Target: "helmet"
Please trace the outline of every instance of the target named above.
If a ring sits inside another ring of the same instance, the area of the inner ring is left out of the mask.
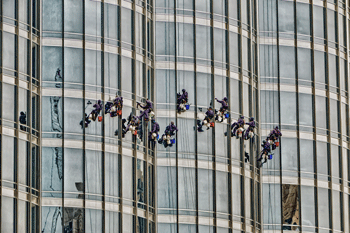
[[[254,121],[254,117],[252,117],[248,119],[251,121]]]
[[[98,100],[98,104],[101,104],[103,102],[100,100]]]
[[[24,112],[22,111],[21,110],[20,115],[24,115]]]
[[[229,99],[226,97],[224,97],[223,100],[226,101]]]
[[[277,127],[276,125],[275,129],[279,129],[278,125]]]
[[[263,144],[267,143],[266,142],[266,140],[263,140]]]
[[[184,89],[182,89],[182,92],[186,92],[186,90]]]

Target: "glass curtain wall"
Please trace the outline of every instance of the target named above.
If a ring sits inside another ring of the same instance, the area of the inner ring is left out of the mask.
[[[42,174],[41,179],[42,195],[41,232],[94,232],[155,233],[154,151],[148,144],[146,136],[143,141],[137,140],[129,133],[122,139],[122,119],[117,117],[112,118],[102,110],[102,121],[91,122],[87,128],[82,128],[80,123],[85,113],[89,115],[98,99],[105,103],[115,98],[116,93],[124,97],[123,118],[127,118],[131,112],[138,115],[136,102],[144,102],[147,97],[153,102],[153,18],[153,5],[151,0],[118,1],[114,0],[105,1],[75,0],[42,0],[42,139]],[[147,125],[143,124],[144,134],[147,135]],[[60,68],[60,74],[56,73]],[[119,132],[115,135],[117,128]]]
[[[176,139],[176,145],[170,148],[165,148],[161,145],[157,144],[157,205],[158,215],[157,232],[168,233],[179,232],[183,233],[236,232],[259,232],[261,227],[259,202],[260,194],[259,173],[254,159],[245,164],[243,152],[248,152],[254,158],[258,149],[258,139],[253,143],[224,136],[224,132],[230,130],[230,125],[242,114],[248,122],[248,117],[254,117],[258,122],[258,99],[256,15],[256,1],[252,0],[174,0],[156,0],[156,30],[155,48],[156,54],[156,96],[157,118],[162,130],[173,120],[179,129]],[[205,112],[210,105],[219,109],[220,105],[215,101],[215,97],[219,99],[228,98],[231,118],[223,123],[216,123],[214,128],[199,134],[196,129],[196,119],[203,120]],[[185,88],[189,95],[190,110],[181,114],[176,114],[176,93]]]
[[[261,108],[262,138],[266,136],[275,125],[279,125],[283,134],[279,150],[275,152],[274,159],[265,164],[263,171],[263,214],[264,230],[316,232],[349,232],[349,175],[348,171],[349,157],[348,143],[349,137],[348,54],[348,30],[349,20],[346,13],[349,1],[326,1],[314,0],[309,2],[276,0],[264,0],[259,2],[260,65],[261,85]]]
[[[39,166],[40,126],[39,117],[40,100],[39,95],[40,91],[39,52],[39,21],[38,17],[39,7],[38,1],[32,0],[5,0],[0,3],[1,20],[2,24],[0,31],[0,64],[1,70],[0,93],[0,146],[1,150],[0,155],[0,232],[8,233],[17,232],[38,232],[39,214]]]

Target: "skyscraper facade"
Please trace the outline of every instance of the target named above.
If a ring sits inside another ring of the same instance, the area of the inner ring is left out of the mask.
[[[258,148],[256,142],[241,140],[225,136],[225,132],[230,132],[230,125],[242,115],[247,120],[253,116],[259,123],[258,104],[257,53],[256,1],[238,1],[182,0],[155,0],[156,86],[156,96],[157,120],[163,128],[173,120],[178,128],[176,146],[165,148],[159,144],[157,150],[157,207],[158,215],[157,232],[168,233],[179,232],[183,233],[236,232],[259,232],[261,228],[259,193],[260,193],[259,173],[254,158],[245,164],[245,151],[255,157]],[[221,105],[214,98],[222,99],[228,97],[230,118],[221,123],[215,122],[215,128],[198,133],[196,125],[197,120],[203,120],[204,114],[209,106],[219,109]],[[176,108],[177,93],[181,93],[185,88],[189,95],[190,110],[178,115]]]
[[[39,175],[40,131],[40,107],[39,103],[40,95],[40,68],[38,63],[40,38],[40,31],[38,13],[40,8],[38,1],[0,1],[2,27],[0,36],[1,50],[0,60],[1,64],[1,82],[0,89],[1,97],[0,104],[1,136],[0,141],[1,145],[0,176],[1,195],[0,232],[38,232],[40,195]]]
[[[41,232],[129,232],[150,233],[155,232],[155,196],[154,189],[155,154],[153,148],[148,147],[146,129],[143,142],[129,133],[123,139],[122,134],[122,118],[128,118],[130,112],[138,116],[137,102],[143,102],[147,99],[154,101],[153,78],[153,7],[151,1],[114,1],[42,0],[41,71],[42,75],[41,104],[42,131],[41,152]],[[102,118],[92,122],[84,128],[84,113],[88,115],[94,109],[93,105],[99,100],[105,103],[114,99],[116,95],[123,96],[124,102],[122,117],[111,117],[102,110]]]
[[[254,0],[1,0],[0,5],[1,18],[0,141],[1,148],[0,167],[0,232],[35,232],[66,233],[70,232],[177,233],[218,233],[299,231],[306,232],[350,232],[349,207],[350,177],[349,168],[349,107],[348,56],[349,30],[348,1]],[[161,143],[154,147],[147,137],[152,123],[143,123],[137,137],[130,134],[122,135],[123,122],[130,114],[139,115],[137,104],[148,99],[153,103],[161,135],[172,120],[178,128],[174,146],[165,148]],[[111,117],[102,110],[101,118],[84,127],[84,117],[94,109],[93,105],[100,99],[104,105],[117,95],[125,97],[122,118]],[[277,124],[283,133],[280,146],[269,161],[260,169],[256,160],[260,147],[260,143]],[[214,128],[198,133],[196,120],[203,120],[208,106],[219,109],[220,105],[216,99],[228,98],[229,118],[215,124]],[[224,136],[241,115],[247,120],[253,116],[257,123],[255,140],[245,140]],[[188,92],[190,107],[186,112],[176,113],[177,94],[183,89]],[[246,161],[246,151],[251,159]]]
[[[270,129],[275,125],[279,125],[283,134],[281,141],[281,147],[275,154],[273,159],[262,169],[263,194],[262,198],[264,231],[269,232],[293,231],[312,232],[349,232],[349,122],[348,47],[349,40],[348,29],[348,1],[284,1],[267,0],[259,1],[260,67],[261,109],[262,137],[266,137]]]

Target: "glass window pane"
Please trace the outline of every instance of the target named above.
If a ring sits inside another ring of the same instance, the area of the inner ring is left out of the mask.
[[[48,31],[61,32],[62,30],[62,2],[64,1],[50,0],[44,0],[46,1],[42,1],[42,27],[44,31]]]
[[[278,18],[279,28],[280,32],[285,33],[293,34],[294,32],[294,3],[290,1],[278,1],[278,14],[279,20]]]
[[[323,7],[315,6],[313,6],[313,13],[314,35],[315,37],[324,38],[324,12]]]
[[[118,20],[118,13],[119,15],[118,7],[117,5],[105,3],[104,8],[104,14],[105,24],[106,26],[104,27],[105,31],[105,37],[110,38],[117,40],[118,38],[118,25],[119,27]]]
[[[328,25],[327,23],[328,33],[328,40],[335,42],[337,41],[336,38],[337,38],[336,31],[337,33],[336,23],[337,15],[335,11],[328,9],[327,12],[327,17]]]
[[[201,197],[198,201],[198,206],[199,210],[209,211],[213,211],[213,171],[211,170],[198,169],[198,196]]]
[[[121,21],[123,22],[121,25],[121,40],[130,44],[132,43],[132,21],[133,23],[132,16],[132,11],[128,9],[122,7],[121,10]]]
[[[161,55],[175,55],[175,24],[173,23],[169,23],[157,22],[156,25],[156,36],[157,34],[156,41],[156,53],[158,56]]]
[[[329,193],[328,189],[319,188],[318,191],[318,217],[319,227],[328,228],[330,227],[329,222]]]
[[[328,57],[329,59],[329,84],[334,87],[338,87],[338,83],[337,68],[337,56],[331,54],[330,53]]]
[[[181,23],[177,23],[177,56],[190,57],[194,57],[194,29],[192,24],[184,23],[186,24]],[[170,38],[166,38],[167,41]]]
[[[102,194],[102,152],[98,151],[86,150],[85,153],[85,180],[86,184],[85,187],[85,191],[86,193],[97,194]]]
[[[280,61],[280,77],[283,78],[295,79],[295,52],[294,47],[280,46],[279,57]]]
[[[309,126],[313,126],[313,102],[312,95],[305,94],[299,93],[299,124],[302,125]]]
[[[102,233],[102,223],[103,225],[102,216],[102,211],[100,210],[86,209],[85,212],[86,219],[85,224],[86,233]]]
[[[78,33],[83,33],[83,1],[69,0],[64,0],[64,16],[65,20],[64,24],[65,32]],[[64,57],[67,57],[66,53]]]
[[[313,173],[314,171],[314,142],[310,140],[307,140],[304,139],[300,140],[300,170],[304,172],[309,172]],[[311,173],[309,177],[311,178],[315,177]]]
[[[165,167],[159,166],[157,169],[157,190],[158,192],[157,196],[158,200],[157,204],[158,208],[176,208],[177,204],[176,181],[176,168],[174,167]]]
[[[134,195],[133,194],[133,176],[134,175],[130,174],[133,170],[133,158],[127,156],[123,156],[122,163],[122,168],[123,186],[123,198],[127,198],[128,199],[133,200]]]
[[[195,210],[196,208],[196,184],[195,169],[193,168],[185,168],[179,167],[178,170],[178,189],[179,207],[180,209]]]
[[[283,137],[281,139],[281,146],[282,146],[281,150],[283,151],[282,156],[282,166],[283,170],[290,171],[298,171],[298,151],[297,140],[295,139]]]
[[[83,51],[82,49],[72,48],[64,48],[64,76],[65,82],[82,83],[83,81]]]
[[[290,225],[300,225],[299,220],[299,190],[297,185],[283,184],[282,185],[282,200],[283,220],[283,224]],[[292,230],[292,227],[288,226],[284,226],[283,229],[286,230]]]
[[[200,11],[210,13],[210,0],[196,0],[195,4],[196,6],[196,11]]]
[[[315,190],[313,187],[303,186],[301,186],[301,211],[302,221],[302,225],[309,226],[315,226],[315,193],[314,195]]]
[[[14,232],[14,211],[15,207],[14,203],[14,199],[8,197],[2,196],[1,199],[1,217],[2,215],[1,222],[1,231],[7,233]]]
[[[198,25],[196,25],[196,44],[197,58],[202,59],[211,60],[211,34],[210,27]]]
[[[284,104],[281,104],[281,120],[282,124],[287,124],[291,125],[292,124],[296,124],[296,94],[292,92],[281,92],[280,95],[280,102]]]
[[[105,164],[104,168],[105,174],[105,191],[106,195],[114,197],[118,197],[119,195],[119,155],[117,154],[109,153],[105,153]]]
[[[2,7],[3,12],[4,16],[9,17],[13,19],[15,19],[16,11],[15,7],[16,3],[14,0],[3,0],[2,3],[3,4]]]
[[[101,4],[100,2],[92,1],[86,1],[85,4],[85,32],[88,36],[89,35],[101,36]]]
[[[100,51],[92,50],[85,50],[85,84],[87,84],[101,86],[101,82],[102,82],[101,78],[102,74],[101,63],[101,53]]]
[[[326,102],[326,98],[321,96],[316,96],[316,109],[315,107],[316,113],[316,126],[322,128],[326,129],[327,127],[327,115]]]
[[[7,68],[14,70],[16,69],[15,64],[16,59],[15,48],[15,42],[16,36],[13,34],[5,32],[3,32],[2,54],[3,52],[2,57],[7,59],[2,59],[3,65],[6,69]],[[9,0],[12,1],[14,0]]]
[[[300,80],[304,80],[311,81],[312,79],[312,65],[311,60],[312,54],[311,50],[302,48],[298,48],[298,77]]]
[[[65,148],[64,151],[64,191],[67,192],[77,192],[81,193],[84,191],[83,178],[83,161],[82,150],[76,149],[69,149]],[[79,198],[80,195],[76,195],[75,198]]]
[[[310,15],[310,4],[296,3],[297,11],[297,32],[300,34],[310,35],[311,34]]]
[[[328,172],[328,150],[327,143],[317,141],[317,169],[318,173],[326,175],[330,174]]]
[[[228,177],[228,173],[224,172],[219,172],[219,170],[216,174],[216,202],[217,212],[228,213],[229,213],[229,209],[228,202],[229,204],[229,199],[228,184],[229,186]]]
[[[326,76],[325,71],[326,73],[325,66],[326,68],[325,59],[325,53],[320,51],[314,50],[314,64],[317,69],[314,69],[315,75],[315,81],[321,83],[326,83],[325,78]]]
[[[15,86],[3,83],[2,90],[2,118],[7,119],[5,120],[16,121],[17,119],[16,112],[16,108],[11,107],[13,106],[17,106],[15,105],[16,95]]]
[[[45,164],[45,166],[42,166],[42,171],[41,175],[42,181],[41,183],[42,191],[58,191],[56,192],[62,191],[63,168],[63,156],[62,149],[61,147],[57,147],[53,148],[44,147],[43,149],[42,147],[42,164]],[[58,193],[53,195],[55,195],[55,197],[61,197],[61,193]]]

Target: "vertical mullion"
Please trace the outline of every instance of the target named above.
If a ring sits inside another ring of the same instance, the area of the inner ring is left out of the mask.
[[[142,77],[139,78],[141,78],[140,83],[142,82],[143,93],[143,97],[147,95],[147,79],[148,63],[146,62],[148,58],[148,52],[147,50],[149,41],[148,40],[148,36],[150,35],[147,35],[148,29],[148,23],[147,25],[148,19],[147,13],[148,3],[144,1],[144,6],[142,10],[142,16],[141,14],[142,20],[143,38],[145,38],[143,41],[142,48],[141,52],[142,50],[144,57],[144,63],[141,63],[143,72],[142,73]],[[150,232],[149,231],[150,217],[150,213],[149,209],[151,208],[149,204],[151,196],[149,196],[150,174],[149,170],[152,166],[149,162],[149,158],[150,158],[147,147],[145,146],[146,151],[146,155],[145,156],[146,160],[144,161],[145,165],[144,165],[146,168],[144,172],[144,200],[146,204],[146,216],[147,228],[146,233]],[[137,90],[136,93],[136,98],[135,98],[137,101]],[[154,108],[156,108],[156,105],[154,104]],[[148,144],[143,144],[146,145]],[[154,149],[155,151],[155,146]],[[154,168],[155,170],[155,165]]]
[[[315,55],[315,46],[314,25],[314,11],[313,0],[310,3],[310,21],[311,31],[310,29],[311,37],[311,42],[312,62],[311,60],[312,68],[312,79],[313,85],[312,83],[313,115],[313,142],[314,140],[313,145],[314,153],[313,157],[314,175],[314,200],[315,210],[314,208],[315,214],[315,225],[317,228],[318,224],[318,209],[317,192],[318,188],[317,175],[317,142],[316,115],[316,109],[315,105],[316,101],[316,87],[315,68],[316,70],[314,57]],[[301,189],[300,192],[300,205],[299,207],[301,211],[302,196]],[[302,217],[302,211],[299,212],[300,216],[299,218],[302,222],[303,215]],[[301,225],[301,229],[302,231],[302,227]]]
[[[61,0],[62,2],[62,37],[62,42],[61,40],[62,46],[62,83],[61,87],[62,99],[62,178],[62,219],[65,219],[65,210],[64,212],[65,204],[64,199],[65,195],[65,168],[64,170],[65,164],[65,149],[64,151],[65,145],[65,133],[64,135],[65,129],[65,125],[64,121],[65,117],[64,113],[65,97],[64,99],[65,93],[65,75],[64,71],[65,63],[64,59],[65,55],[65,10],[64,12],[65,6],[65,0]],[[64,223],[62,223],[62,233],[66,233],[64,231]],[[85,127],[83,127],[83,135],[85,135]],[[83,90],[83,94],[84,96],[84,91]],[[84,108],[84,112],[85,114],[85,110]]]
[[[105,183],[105,167],[106,143],[105,136],[106,138],[105,123],[105,117],[103,117],[102,126],[102,159],[101,163],[102,165],[101,175],[102,177],[102,233],[106,232],[105,222],[106,214],[106,207],[105,209],[106,204]],[[100,4],[101,20],[100,18],[101,26],[101,53],[100,51],[101,57],[101,75],[102,97],[102,102],[104,105],[106,96],[105,91],[106,93],[105,82],[105,67],[104,58],[106,53],[105,52],[105,33],[104,28],[105,30],[104,11],[105,2],[106,1],[102,0]],[[104,116],[104,109],[103,107],[102,113]],[[83,107],[85,107],[85,102],[83,102]]]
[[[17,118],[19,111],[19,90],[20,92],[19,83],[19,28],[19,0],[14,0],[15,2],[15,18],[16,22],[15,35],[15,71],[16,75],[15,80],[15,101],[14,99],[15,107],[15,118],[14,120],[16,124],[15,139],[16,144],[15,145],[15,159],[14,163],[15,175],[15,180],[14,180],[16,185],[15,190],[15,198],[14,196],[15,204],[15,209],[14,216],[15,214],[14,232],[18,232],[19,220],[19,183],[19,150],[20,138],[19,140],[20,132],[20,124],[18,116]]]
[[[195,117],[195,125],[197,122],[198,118],[197,97],[197,57],[196,55],[197,51],[196,44],[197,46],[196,33],[196,2],[197,1],[193,0],[193,36],[194,34],[193,41],[194,39],[193,43],[194,51],[193,49],[194,59],[194,104],[195,108],[194,111]],[[195,176],[196,182],[195,180],[196,187],[195,191],[196,205],[196,223],[197,227],[196,228],[196,233],[199,233],[199,226],[198,228],[199,222],[199,203],[198,199],[199,195],[199,190],[198,185],[199,187],[198,178],[198,130],[195,130],[195,140],[194,138],[195,144]]]
[[[1,30],[0,39],[0,43],[0,67],[2,73],[3,63],[2,64],[3,53],[3,30]],[[3,107],[2,99],[3,79],[3,75],[0,75],[0,91],[1,95],[0,108],[0,118],[2,121],[2,105]],[[3,21],[3,1],[0,1],[0,19],[2,23]],[[3,152],[2,141],[2,126],[0,129],[0,154],[2,155]],[[1,222],[2,216],[2,211],[0,211],[0,232],[2,232],[2,220]],[[2,186],[2,171],[0,171],[0,185]],[[3,156],[2,156],[0,158],[0,165],[4,164],[3,163]],[[2,200],[0,200],[0,210],[2,210]],[[0,196],[2,196],[2,188],[0,190]]]
[[[131,29],[132,36],[131,34],[132,54],[132,62],[131,60],[132,72],[131,82],[132,88],[132,98],[134,103],[136,100],[136,83],[135,85],[136,79],[136,43],[135,36],[136,22],[135,24],[136,18],[136,9],[135,2],[134,0],[131,4],[132,9],[131,10],[131,14],[132,20],[131,24],[132,30]],[[135,219],[134,227],[134,231],[136,232],[137,224],[137,222],[140,227],[140,223],[138,217],[138,208],[137,189],[136,185],[137,181],[137,159],[138,161],[137,154],[137,139],[136,137],[134,141],[133,139],[134,148],[132,161],[133,159],[133,180],[132,178],[133,183],[132,188],[133,186],[133,202],[135,202],[134,214],[133,218]],[[144,135],[143,139],[147,142],[147,136]],[[142,129],[145,133],[147,127],[146,123],[145,122],[146,127]]]
[[[211,81],[212,87],[211,85],[212,90],[211,95],[211,105],[214,111],[215,102],[215,66],[214,45],[214,0],[210,0],[210,29],[211,57]],[[213,202],[210,204],[213,204],[213,208],[212,213],[213,211],[214,228],[214,232],[217,232],[217,218],[216,197],[216,173],[217,165],[216,160],[215,145],[216,147],[215,138],[215,127],[214,127],[211,132],[212,136],[212,153],[213,169],[212,171],[208,170],[211,172],[212,176],[212,184],[211,189],[213,189],[208,191],[211,193],[212,190]]]
[[[245,97],[252,101],[249,101],[248,112],[249,116],[247,117],[252,117],[253,115],[253,100],[254,102],[253,95],[254,83],[253,54],[253,41],[254,37],[253,32],[253,21],[254,19],[251,13],[253,8],[252,5],[254,4],[254,0],[249,0],[247,1],[248,5],[248,13],[247,11],[249,26],[249,36],[250,40],[248,46],[249,46],[248,55],[248,67],[250,76],[249,79],[249,83],[248,96]],[[256,227],[255,220],[256,222],[255,214],[252,213],[256,213],[255,208],[255,204],[254,200],[256,200],[255,194],[255,186],[256,188],[255,179],[256,175],[255,173],[255,169],[253,169],[253,179],[248,178],[253,185],[251,185],[251,192],[250,205],[251,219],[254,224],[253,226],[253,230],[254,232]],[[250,144],[249,153],[251,154],[253,146],[251,142]],[[243,161],[242,161],[245,165],[245,151],[243,151]],[[243,145],[244,143],[244,135],[242,135],[243,141]],[[248,164],[250,168],[252,166],[249,162]],[[254,161],[253,164],[254,166]]]
[[[119,156],[119,185],[119,196],[120,200],[119,217],[119,231],[122,232],[123,230],[122,224],[123,220],[123,169],[122,164],[123,160],[122,149],[122,130],[118,130],[118,134]],[[118,82],[118,86],[120,95],[122,95],[121,89],[122,85],[121,76],[122,73],[121,58],[122,60],[121,51],[121,2],[123,0],[118,0],[118,30],[118,69],[118,75],[119,77]],[[122,129],[122,122],[118,117],[118,129]]]
[[[231,70],[230,55],[230,29],[230,21],[229,6],[230,2],[229,0],[225,0],[224,4],[225,4],[225,16],[226,22],[225,21],[225,26],[226,54],[226,62],[225,60],[226,66],[225,65],[226,70],[226,95],[229,100],[231,95],[230,88],[230,74]],[[232,161],[231,144],[231,140],[230,133],[228,133],[226,138],[227,142],[227,150],[228,154],[227,156],[229,164],[228,165],[228,171],[229,169],[228,176],[228,195],[229,199],[228,203],[229,207],[228,209],[229,217],[229,229],[233,229],[233,205],[232,201],[233,197],[232,190]],[[226,126],[226,132],[230,132],[231,121],[231,117],[230,117],[226,119],[228,123]],[[233,104],[229,102],[229,106],[228,111],[231,112],[231,104]]]
[[[85,87],[86,82],[85,78],[86,72],[86,5],[85,0],[84,0],[82,6],[83,15],[82,13],[83,21],[83,37],[82,35],[83,41],[82,45],[83,55],[83,65],[82,63],[83,71],[83,103],[82,107],[85,109],[86,91],[86,85]],[[86,171],[87,173],[86,166],[86,131],[84,131],[83,134],[83,146],[82,150],[83,162],[83,188],[83,211],[82,209],[83,215],[83,227],[85,230],[86,222],[86,200],[87,196],[86,191]],[[85,110],[84,111],[85,114]]]
[[[337,64],[336,62],[337,67],[338,91],[337,99],[338,111],[338,119],[340,119],[338,123],[338,132],[339,138],[339,146],[337,146],[338,152],[338,163],[337,165],[339,170],[339,174],[338,174],[341,181],[340,185],[339,200],[339,206],[343,206],[342,193],[343,195],[344,189],[344,182],[342,170],[343,170],[342,166],[339,164],[344,164],[342,163],[343,153],[343,138],[342,121],[341,116],[342,118],[342,83],[340,79],[340,63],[342,60],[340,57],[341,53],[340,48],[340,30],[345,29],[343,28],[339,28],[339,21],[341,20],[339,16],[339,2],[337,1],[335,8],[336,19],[335,23],[336,37],[336,42],[337,46],[336,50],[337,60]],[[340,229],[344,228],[342,226],[344,222],[343,208],[340,208]],[[333,214],[333,190],[332,192],[332,220],[334,220]],[[334,229],[334,224],[332,224],[332,229]],[[346,34],[346,30],[342,32]],[[346,76],[343,78],[346,79]],[[333,189],[333,186],[331,186],[332,188]],[[345,66],[344,69],[346,69]],[[343,26],[344,28],[344,23]],[[345,91],[345,86],[344,89]]]
[[[332,159],[331,146],[331,138],[332,132],[331,134],[332,129],[330,125],[331,114],[330,111],[330,82],[329,61],[329,46],[328,25],[328,7],[327,9],[328,4],[326,0],[323,4],[324,4],[324,25],[325,25],[324,29],[326,44],[325,42],[326,62],[326,77],[327,85],[326,83],[327,88],[326,92],[327,102],[327,126],[328,134],[327,138],[328,162],[328,187],[332,187],[332,164],[331,157]],[[332,203],[332,191],[331,189],[327,189],[328,193],[328,208],[329,220],[329,224],[328,228],[333,230]]]
[[[260,119],[260,106],[261,108],[260,99],[260,79],[259,81],[260,67],[259,58],[260,50],[259,19],[259,2],[254,0],[255,10],[256,40],[256,53],[254,59],[256,66],[256,70],[257,76],[256,81],[257,89],[256,93],[256,97],[257,104],[255,105],[256,109],[256,120],[258,128],[256,129],[257,135],[255,138],[256,140],[256,148],[254,148],[253,153],[254,155],[249,159],[253,159],[254,173],[254,177],[258,177],[257,184],[259,187],[258,191],[258,195],[256,199],[258,203],[256,204],[257,208],[256,213],[257,211],[257,221],[254,226],[260,225],[259,229],[262,230],[263,228],[261,213],[263,213],[262,204],[261,205],[262,195],[262,182],[261,175],[262,177],[261,169],[257,168],[258,164],[255,155],[259,153],[259,149],[261,132],[261,127],[262,123]],[[253,230],[257,231],[258,229],[256,227]],[[255,81],[255,76],[254,79]]]
[[[275,0],[276,2],[276,37],[277,45],[276,43],[277,51],[277,59],[278,67],[277,71],[278,75],[278,81],[277,79],[278,85],[277,84],[278,90],[278,119],[279,127],[281,130],[281,103],[280,99],[281,95],[281,89],[280,70],[280,49],[279,44],[280,46],[279,35],[279,19],[278,21],[279,12],[278,7],[279,9],[279,0]],[[282,193],[282,161],[280,158],[280,162],[279,167],[280,167],[279,178],[280,178],[279,185],[280,193]],[[281,213],[281,217],[280,220],[282,224],[281,225],[283,224],[283,216]],[[282,150],[280,146],[279,149],[280,155],[282,154]],[[280,198],[280,205],[282,208],[282,198]],[[276,185],[276,183],[273,184]],[[283,231],[281,230],[280,230],[281,232]],[[274,119],[274,114],[273,117]]]
[[[344,4],[345,8],[344,11],[345,21],[343,26],[345,27],[345,32],[344,30],[346,52],[345,53],[346,60],[345,73],[346,85],[345,89],[347,94],[346,103],[349,106],[349,80],[347,79],[349,72],[349,33],[349,26],[348,13],[349,1],[343,1],[346,3]],[[343,174],[343,185],[342,189],[343,195],[344,206],[349,203],[349,195],[346,195],[345,190],[349,183],[348,180],[348,174],[345,174],[343,169],[342,175]],[[349,220],[349,207],[347,208],[348,212],[346,213],[344,212],[343,222],[344,226],[343,228],[344,232],[349,231],[350,225],[350,221],[347,222],[346,220]],[[347,128],[346,137],[342,139],[348,141],[349,131],[348,127],[349,123],[349,111],[347,106],[347,108],[346,119]],[[342,154],[342,158],[344,159],[342,162],[342,167],[350,162],[347,160],[349,151],[347,149],[347,154]],[[346,148],[349,144],[344,142],[343,145]],[[349,173],[349,167],[347,170],[348,170]],[[346,210],[346,208],[343,209]]]
[[[175,94],[175,100],[177,100],[177,95],[178,79],[177,74],[178,74],[177,70],[177,66],[178,58],[177,60],[178,52],[178,42],[177,13],[177,2],[178,1],[174,0],[174,9],[173,13],[174,21],[174,39],[175,37],[174,43],[175,47],[174,50],[175,54],[174,59],[175,59],[174,63],[175,81],[175,91],[174,96]],[[179,186],[179,167],[178,144],[177,142],[176,145],[176,222],[177,228],[176,226],[177,233],[182,233],[180,232],[179,231]],[[175,112],[175,123],[177,127],[178,125],[178,119],[176,105],[174,110]],[[176,141],[178,142],[178,135],[176,132]]]
[[[29,174],[28,177],[29,178],[28,182],[30,189],[29,188],[30,194],[31,198],[33,194],[32,171],[33,167],[32,166],[32,160],[33,156],[32,151],[32,147],[35,146],[32,142],[33,137],[32,136],[32,128],[31,130],[32,123],[31,119],[30,114],[27,114],[27,126],[29,123],[29,150],[27,153],[29,154],[28,159],[28,164],[27,166]],[[31,6],[32,6],[31,0],[29,0],[28,8],[28,16],[30,28],[29,39],[29,43],[30,47],[28,49],[27,53],[29,65],[27,63],[30,77],[31,77],[32,71],[32,54],[31,50],[32,42],[32,31],[31,27],[32,25],[31,20],[32,10]],[[39,196],[41,196],[41,170],[41,159],[37,158],[40,156],[36,156],[36,162],[40,167],[36,169],[40,171],[40,173],[34,173],[38,176],[34,178],[36,179],[39,185]],[[33,90],[32,78],[30,78],[29,87],[29,94],[27,102],[29,106],[29,110],[32,111],[32,88]],[[29,233],[32,233],[32,229],[31,224],[34,220],[32,217],[32,200],[29,204],[29,211],[28,211],[30,223],[27,229]],[[41,105],[42,95],[38,95],[39,100],[38,111],[38,115],[41,116]],[[40,51],[38,55],[39,64],[41,64],[41,44],[39,40]],[[35,152],[41,154],[41,142],[42,140],[38,140],[39,146],[39,150],[36,149]],[[39,129],[39,138],[42,139],[42,134],[41,125],[42,124],[38,123]],[[40,78],[41,74],[41,65],[39,65],[39,73],[38,71],[39,79],[39,84],[41,87],[41,82]],[[39,202],[40,210],[38,213],[39,217],[41,215],[41,202]],[[41,227],[41,217],[40,217],[38,222],[38,226]],[[43,35],[39,29],[40,35],[39,33],[40,37]],[[43,4],[41,0],[39,4]],[[38,23],[41,24],[42,20]],[[42,117],[37,117],[40,119]]]
[[[297,168],[298,174],[297,172],[298,182],[298,190],[299,206],[298,204],[299,212],[299,225],[301,231],[302,227],[300,221],[302,213],[301,212],[301,181],[301,176],[300,171],[301,173],[300,164],[300,117],[299,119],[300,113],[299,115],[300,111],[299,88],[299,73],[298,69],[299,65],[298,53],[299,55],[298,46],[298,38],[297,19],[297,1],[293,1],[294,7],[294,36],[295,44],[294,42],[295,56],[295,76],[296,80],[295,84],[296,102],[296,117],[297,127],[296,125],[297,133]],[[281,223],[284,224],[284,222]]]
[[[243,16],[242,7],[242,3],[240,0],[238,8],[239,28],[238,29],[239,37],[238,35],[239,41],[239,50],[241,51],[239,54],[239,67],[240,65],[239,72],[239,100],[240,104],[239,105],[239,109],[240,115],[243,115],[243,54],[242,56],[243,50],[243,34],[242,36],[243,29],[242,14]],[[241,188],[242,186],[241,195],[242,193],[241,200],[241,209],[242,229],[244,232],[247,229],[246,224],[247,222],[245,212],[245,165],[243,161],[243,156],[244,150],[242,141],[240,141],[240,156],[241,178]]]

